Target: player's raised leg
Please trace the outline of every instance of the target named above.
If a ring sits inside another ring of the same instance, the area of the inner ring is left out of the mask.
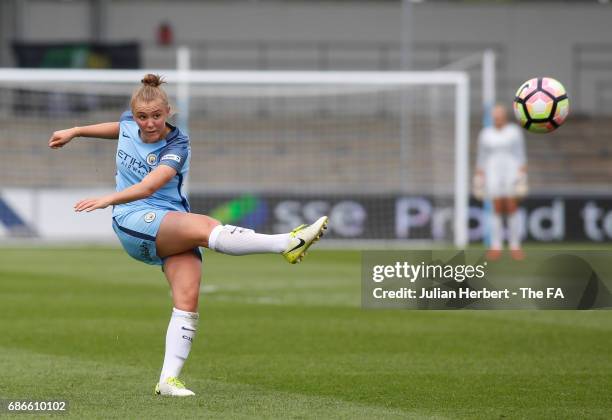
[[[282,253],[290,263],[300,262],[309,247],[322,236],[327,226],[328,219],[325,215],[310,225],[303,225],[286,234],[269,235],[257,233],[253,230],[231,225],[222,225],[214,219],[207,216],[189,213],[170,212],[164,217],[156,238],[157,254],[162,257],[186,251],[198,246],[205,246],[218,252],[230,255],[244,255],[262,253]]]
[[[189,355],[197,329],[199,316],[198,311],[199,290],[201,274],[201,258],[191,250],[186,252],[168,257],[164,261],[164,272],[171,288],[173,303],[173,309],[166,336],[165,356],[159,382],[154,390],[157,395],[176,396],[195,396],[178,378],[185,362]]]
[[[171,211],[164,216],[156,236],[156,241],[157,255],[163,258],[167,256],[174,255],[192,250],[197,247],[208,247],[208,241],[211,231],[221,223],[215,219],[208,216],[192,213],[184,213]]]

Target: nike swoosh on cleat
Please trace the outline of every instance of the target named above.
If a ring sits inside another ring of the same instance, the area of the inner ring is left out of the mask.
[[[289,253],[297,249],[305,244],[305,241],[303,239],[299,238],[298,238],[300,242],[300,243],[290,250],[286,252]]]
[[[181,329],[194,332],[196,331],[195,329],[185,328],[187,327],[182,326]]]

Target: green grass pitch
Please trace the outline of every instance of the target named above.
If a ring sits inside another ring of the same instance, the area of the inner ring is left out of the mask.
[[[612,411],[612,311],[431,311],[367,310],[360,309],[360,254],[356,251],[313,251],[302,265],[290,266],[277,256],[229,257],[206,252],[198,334],[181,378],[198,394],[189,400],[154,397],[153,390],[162,363],[165,334],[171,308],[169,289],[160,270],[131,260],[122,250],[111,248],[14,248],[0,248],[0,399],[69,400],[69,413],[58,418],[448,418],[610,418]]]

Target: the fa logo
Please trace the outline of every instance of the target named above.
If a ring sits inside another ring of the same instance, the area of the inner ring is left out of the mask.
[[[552,298],[556,299],[559,298],[564,299],[564,295],[562,289],[560,288],[547,288],[547,298]]]
[[[146,158],[148,166],[155,166],[157,163],[157,156],[153,153],[150,154],[146,156],[148,157]]]
[[[144,220],[146,223],[150,223],[155,220],[156,216],[157,215],[153,212],[150,212],[146,214],[145,213]]]

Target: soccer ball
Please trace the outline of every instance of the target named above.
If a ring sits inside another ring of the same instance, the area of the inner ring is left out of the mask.
[[[552,78],[546,77],[534,78],[523,83],[516,93],[513,105],[515,116],[522,127],[532,132],[539,133],[546,133],[554,130],[563,124],[569,112],[569,100],[565,89],[560,82]]]

